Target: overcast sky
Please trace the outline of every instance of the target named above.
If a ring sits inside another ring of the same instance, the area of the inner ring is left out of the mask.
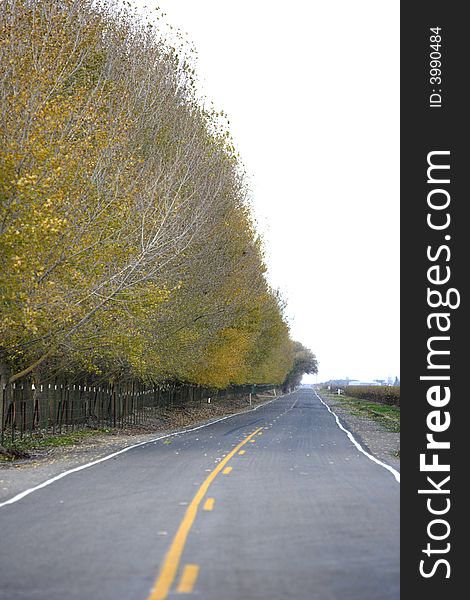
[[[281,290],[288,303],[287,311],[293,337],[313,350],[320,363],[318,381],[348,377],[367,380],[399,375],[399,0],[314,1],[218,0],[137,0],[141,6],[162,8],[170,24],[186,33],[198,51],[197,72],[201,92],[229,115],[231,132],[249,174],[256,220],[265,240],[270,283]]]

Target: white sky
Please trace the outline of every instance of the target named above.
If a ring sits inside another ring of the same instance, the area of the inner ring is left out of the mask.
[[[399,375],[399,0],[290,1],[244,0],[137,0],[140,5],[164,10],[167,22],[186,33],[198,52],[197,75],[202,93],[228,114],[231,131],[250,178],[256,219],[265,240],[270,283],[280,289],[287,300],[292,336],[314,351],[320,363],[318,381],[348,377],[367,380]]]

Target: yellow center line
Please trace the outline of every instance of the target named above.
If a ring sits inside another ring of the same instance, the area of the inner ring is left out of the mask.
[[[246,451],[244,450],[240,450],[238,454],[241,455],[245,454]]]
[[[215,499],[213,498],[207,498],[206,502],[204,503],[203,508],[204,510],[209,511],[213,510]]]
[[[223,471],[223,474],[227,475],[228,474],[232,471],[232,467],[230,466],[226,467]]]
[[[224,468],[231,458],[254,436],[263,428],[260,427],[238,444],[217,466],[208,476],[199,488],[187,509],[176,534],[166,555],[155,584],[147,600],[165,600],[176,576],[179,565],[189,532],[193,524],[197,514],[198,508],[214,479]]]
[[[177,592],[182,593],[191,593],[197,579],[199,571],[199,566],[194,564],[187,564],[184,568],[180,581],[177,588]]]

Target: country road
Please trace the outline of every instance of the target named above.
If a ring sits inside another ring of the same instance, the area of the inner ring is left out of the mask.
[[[359,451],[312,389],[301,389],[251,411],[225,419],[199,429],[143,445],[65,477],[14,502],[0,507],[0,600],[161,600],[178,597],[211,600],[399,600],[399,485],[394,474]]]

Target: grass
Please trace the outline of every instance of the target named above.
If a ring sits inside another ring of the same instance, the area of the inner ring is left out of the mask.
[[[88,429],[86,430],[78,430],[61,434],[49,435],[38,434],[31,437],[29,436],[22,439],[16,439],[12,442],[9,440],[5,440],[3,447],[0,447],[0,461],[10,461],[22,457],[27,457],[30,452],[39,449],[70,446],[78,444],[91,437],[111,433],[110,429]]]
[[[337,401],[341,402],[352,414],[366,417],[380,424],[389,431],[396,432],[400,432],[400,408],[379,403],[362,400],[344,395],[339,396],[325,390],[321,390],[320,394],[328,398],[333,398]]]

